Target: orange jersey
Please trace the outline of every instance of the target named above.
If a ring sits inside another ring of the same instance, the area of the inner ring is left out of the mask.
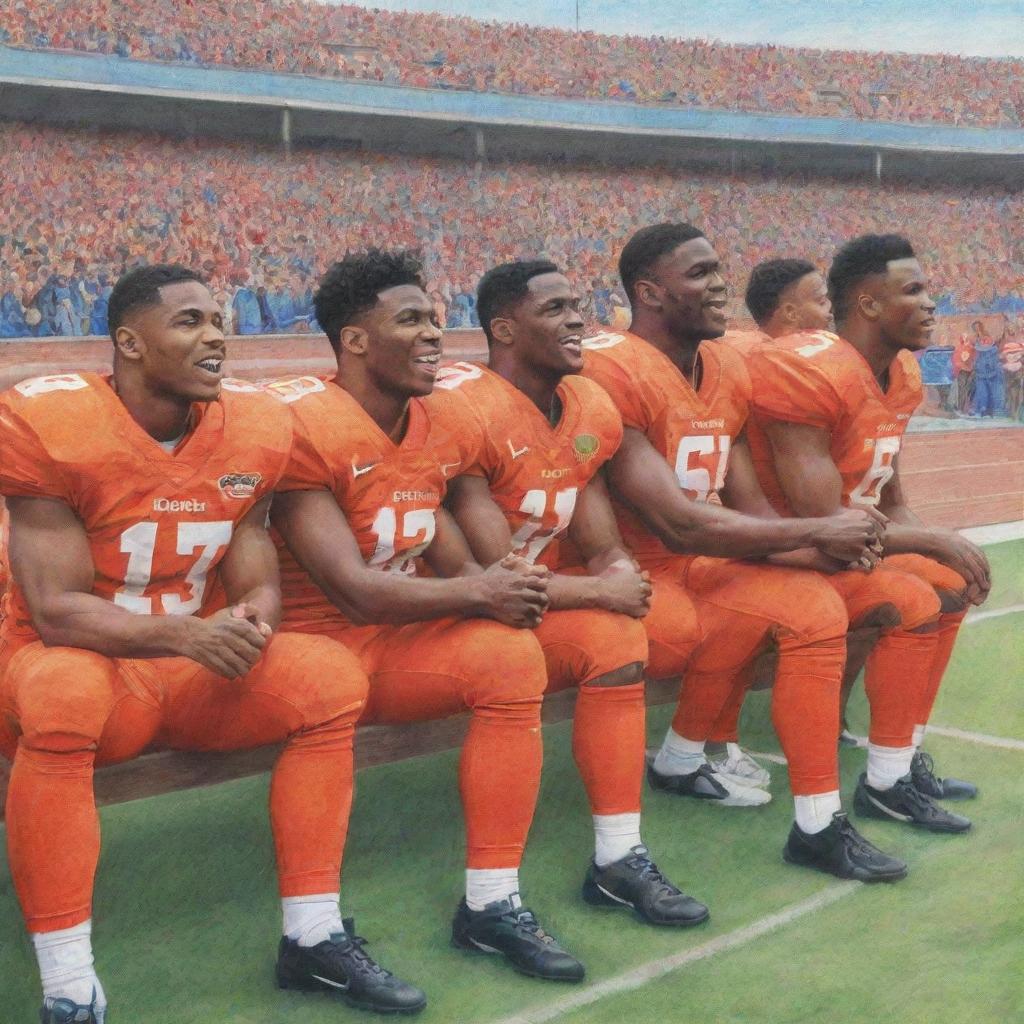
[[[618,408],[625,426],[640,430],[674,469],[681,489],[694,501],[717,500],[717,492],[724,484],[732,440],[744,429],[750,402],[750,380],[742,357],[729,346],[716,343],[703,343],[698,351],[703,370],[699,390],[695,390],[669,358],[641,338],[627,334],[601,334],[584,341],[586,355],[584,375],[602,386]],[[642,564],[659,564],[673,556],[634,513],[617,502],[616,509],[619,526],[626,544]]]
[[[0,469],[0,494],[63,500],[85,526],[95,571],[93,593],[137,614],[207,614],[223,603],[216,570],[230,543],[234,527],[262,497],[272,492],[287,464],[292,440],[291,420],[279,404],[264,395],[238,393],[225,383],[218,401],[193,405],[194,428],[173,453],[165,450],[131,416],[104,376],[83,372],[24,380],[0,396],[0,440],[4,455]],[[21,590],[12,581],[5,599],[4,634],[21,642],[37,639]]]
[[[478,436],[480,443],[475,462],[462,471],[487,478],[493,499],[505,515],[513,536],[513,552],[534,563],[551,541],[567,529],[574,511],[577,495],[620,445],[623,422],[609,397],[599,386],[579,376],[565,376],[556,389],[563,408],[559,422],[553,426],[530,399],[501,376],[478,364],[458,363],[439,372],[436,387],[449,393],[445,419],[453,432]]]
[[[278,490],[329,490],[343,511],[368,566],[381,570],[415,574],[415,560],[430,544],[435,534],[435,514],[443,499],[447,479],[476,458],[475,444],[439,420],[433,396],[411,400],[405,437],[396,445],[349,394],[333,382],[307,377],[266,386],[290,406],[294,417],[295,435],[292,459]],[[286,549],[282,539],[277,538],[281,563],[285,622],[323,623],[334,628],[348,623]]]
[[[723,344],[728,345],[746,358],[761,345],[771,343],[772,339],[769,335],[758,329],[741,331],[729,330],[719,341]]]
[[[894,472],[893,464],[909,420],[924,396],[919,367],[911,352],[901,351],[891,365],[889,386],[884,392],[866,361],[854,347],[837,335],[822,331],[797,333],[760,348],[751,357],[751,374],[756,384],[754,391],[755,421],[783,421],[814,426],[830,432],[832,458],[842,478],[845,505],[877,505],[883,488]],[[766,438],[752,438],[752,451],[762,488],[777,510],[789,512],[775,475]]]

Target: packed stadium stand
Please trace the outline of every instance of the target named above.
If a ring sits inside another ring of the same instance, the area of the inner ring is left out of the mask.
[[[766,258],[797,254],[825,264],[840,242],[858,233],[901,226],[913,235],[935,281],[940,313],[1024,313],[1019,225],[1024,219],[1022,194],[991,188],[961,186],[947,191],[824,179],[711,174],[675,169],[554,168],[536,163],[494,164],[325,150],[298,150],[288,157],[277,148],[3,123],[0,127],[0,202],[10,215],[0,236],[0,262],[8,271],[0,286],[0,337],[104,334],[106,297],[117,274],[142,259],[187,261],[207,273],[239,334],[308,330],[313,283],[328,261],[347,249],[377,242],[418,247],[428,256],[432,293],[451,327],[475,326],[474,292],[480,272],[496,260],[541,253],[566,265],[590,295],[592,320],[608,323],[625,304],[614,268],[618,247],[639,222],[682,218],[704,225],[727,264],[735,314],[741,314],[741,287],[752,265]]]
[[[732,45],[698,39],[606,35],[529,26],[487,23],[468,18],[378,10],[300,0],[253,0],[175,3],[173,18],[159,0],[15,0],[0,7],[0,42],[10,46],[114,54],[126,58],[364,80],[414,87],[613,100],[637,103],[783,114],[988,127],[1020,127],[1024,122],[1024,77],[1019,60]]]

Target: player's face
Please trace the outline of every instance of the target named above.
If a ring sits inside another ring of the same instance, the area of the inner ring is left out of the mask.
[[[700,340],[720,337],[726,332],[726,312],[727,287],[721,273],[720,261],[711,243],[703,237],[684,242],[671,252],[660,258],[655,265],[656,282],[662,307],[661,314],[670,333],[679,339]]]
[[[888,272],[881,281],[877,297],[880,308],[879,324],[885,338],[892,347],[899,349],[919,350],[929,346],[935,323],[935,305],[928,294],[926,278],[920,265],[914,257],[890,261],[887,266]]]
[[[143,309],[132,320],[132,332],[143,379],[151,392],[187,401],[209,402],[218,399],[226,352],[221,309],[205,286],[196,281],[185,281],[163,286],[159,291],[161,303]]]
[[[545,273],[531,278],[528,283],[528,295],[517,305],[514,315],[516,352],[520,359],[532,368],[551,371],[560,376],[581,371],[583,367],[582,342],[584,324],[580,311],[580,299],[567,278],[558,273]]]
[[[819,272],[815,271],[803,276],[784,289],[780,298],[783,304],[789,304],[792,308],[793,329],[797,331],[830,329],[833,325],[832,308],[824,278]]]
[[[400,285],[381,291],[377,305],[362,317],[361,325],[369,336],[365,355],[367,372],[381,390],[408,397],[427,395],[432,391],[442,352],[442,331],[437,320],[434,304],[422,289],[415,285]]]

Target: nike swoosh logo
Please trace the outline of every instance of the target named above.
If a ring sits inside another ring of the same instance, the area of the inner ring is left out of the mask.
[[[380,463],[374,463],[361,467],[357,467],[355,462],[353,459],[352,466],[353,477],[356,478],[368,472],[377,467]]]
[[[333,988],[343,991],[347,991],[349,988],[349,983],[342,983],[314,974],[313,973],[312,978]]]
[[[866,792],[865,794],[870,802],[872,804],[888,816],[897,820],[908,822],[912,820],[912,816],[902,814],[893,810],[878,800],[874,798],[871,794]]]
[[[530,450],[528,446],[524,446],[517,451],[510,440],[506,440],[513,460],[526,453]]]
[[[448,477],[448,470],[451,468],[458,467],[461,463],[457,461],[452,463],[442,463],[440,467],[444,477]]]

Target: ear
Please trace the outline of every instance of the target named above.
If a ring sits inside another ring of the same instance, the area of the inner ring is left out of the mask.
[[[122,324],[115,332],[114,341],[115,350],[122,359],[131,362],[137,362],[141,360],[145,347],[144,341],[136,331]]]
[[[792,302],[787,301],[782,304],[779,310],[784,322],[790,325],[795,325],[798,319],[796,305]]]
[[[874,322],[878,320],[881,314],[881,305],[873,295],[866,293],[861,293],[857,295],[854,306],[861,317],[870,322]]]
[[[341,329],[340,338],[340,349],[361,356],[366,354],[369,344],[369,336],[365,329],[354,326],[347,326]]]
[[[513,318],[502,316],[491,318],[490,326],[492,337],[495,342],[507,346],[511,345],[514,341],[515,337],[515,324]]]
[[[659,294],[659,286],[654,282],[642,279],[637,281],[634,291],[638,302],[643,305],[654,310],[661,310],[663,307],[663,303]]]

